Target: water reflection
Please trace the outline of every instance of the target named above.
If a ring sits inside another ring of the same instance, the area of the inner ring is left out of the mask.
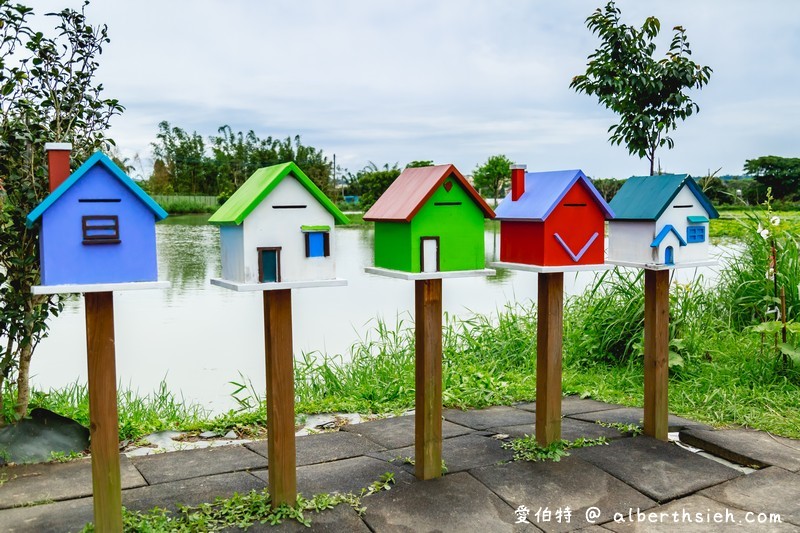
[[[162,277],[171,283],[175,290],[181,291],[202,286],[207,278],[219,276],[220,271],[219,234],[217,230],[207,225],[172,225],[157,225],[157,235],[159,266],[159,271]]]

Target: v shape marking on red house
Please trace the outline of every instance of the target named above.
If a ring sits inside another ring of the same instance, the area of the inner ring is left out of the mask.
[[[583,246],[577,254],[572,251],[570,247],[566,243],[558,233],[554,233],[554,236],[556,239],[567,252],[574,262],[578,262],[581,258],[586,252],[599,235],[596,231],[589,239],[587,243]]]

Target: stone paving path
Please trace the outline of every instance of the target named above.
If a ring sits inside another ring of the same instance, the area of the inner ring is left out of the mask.
[[[710,453],[696,453],[678,445],[640,436],[634,437],[599,423],[640,424],[642,411],[574,397],[564,397],[562,433],[565,439],[607,437],[610,445],[579,449],[559,462],[511,462],[511,451],[502,448],[503,437],[533,433],[535,403],[470,411],[445,410],[443,456],[449,472],[440,479],[423,482],[415,480],[412,466],[398,458],[413,457],[414,415],[344,426],[341,431],[297,438],[298,491],[310,496],[318,492],[359,491],[387,472],[394,472],[396,484],[391,490],[363,498],[367,511],[361,518],[346,504],[314,516],[311,531],[458,531],[584,531],[589,532],[726,531],[737,527],[749,531],[800,531],[800,442],[750,430],[714,430],[686,419],[670,416],[670,430],[679,433],[682,442]],[[173,508],[178,504],[194,505],[239,492],[264,488],[268,481],[266,441],[122,459],[123,504],[130,509]],[[0,468],[0,531],[22,532],[75,531],[92,519],[91,470],[89,459],[60,464],[17,465]],[[258,524],[249,531],[307,531],[295,522],[274,527]],[[516,523],[521,506],[529,509],[528,523]]]

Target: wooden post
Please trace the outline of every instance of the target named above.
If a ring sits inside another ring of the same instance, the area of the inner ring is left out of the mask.
[[[563,272],[539,273],[538,278],[538,314],[537,333],[536,420],[535,429],[537,442],[544,447],[561,439],[562,364],[563,310]]]
[[[285,503],[293,507],[296,501],[296,461],[292,325],[291,289],[263,291],[266,368],[266,391],[268,442],[268,464],[269,486],[273,508]]]
[[[667,441],[668,425],[668,367],[669,333],[669,270],[645,270],[645,325],[644,384],[644,434],[662,440]]]
[[[418,479],[425,480],[440,477],[442,472],[442,279],[437,279],[415,280],[415,383],[416,387],[415,404],[415,474]]]
[[[85,293],[86,336],[87,340],[88,380],[94,514],[95,529],[99,532],[122,532],[121,489],[115,355],[113,292]]]

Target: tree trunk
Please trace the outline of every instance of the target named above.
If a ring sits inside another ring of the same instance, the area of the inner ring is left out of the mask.
[[[0,429],[6,425],[6,420],[4,414],[4,393],[5,379],[4,375],[0,372]]]
[[[23,417],[27,414],[30,397],[29,377],[30,369],[30,364],[33,353],[33,331],[32,333],[33,326],[32,321],[28,320],[24,326],[25,332],[22,338],[28,340],[28,342],[18,345],[19,353],[17,380],[17,401],[14,410],[17,420]],[[33,313],[34,308],[36,304],[32,299],[37,297],[32,296],[26,300],[23,311],[26,317],[30,317]],[[24,289],[30,294],[30,286],[25,285]]]
[[[21,350],[18,370],[17,383],[17,400],[14,411],[18,419],[24,417],[27,413],[30,396],[29,379],[30,363],[32,356],[32,348],[30,344],[25,344]]]

